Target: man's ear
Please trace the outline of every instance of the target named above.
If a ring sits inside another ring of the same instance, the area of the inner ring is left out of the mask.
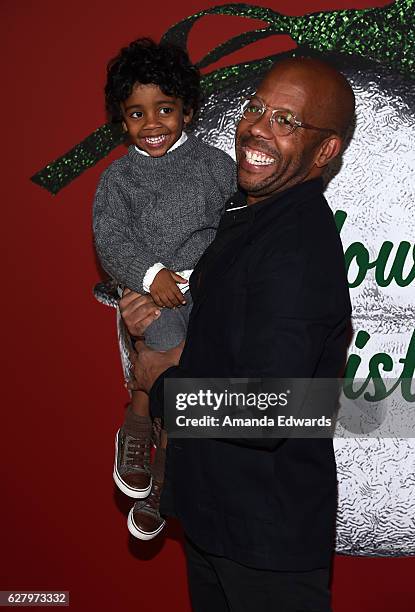
[[[342,139],[337,135],[331,135],[322,142],[319,148],[314,162],[317,167],[321,168],[325,166],[340,153],[342,145]]]

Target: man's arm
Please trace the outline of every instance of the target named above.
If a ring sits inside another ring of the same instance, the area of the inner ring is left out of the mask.
[[[120,312],[124,322],[131,336],[138,337],[135,347],[140,356],[135,368],[136,374],[136,384],[132,383],[131,387],[149,392],[155,381],[162,378],[162,374],[169,369],[177,369],[184,343],[180,343],[178,347],[162,352],[155,351],[145,346],[145,332],[147,327],[162,314],[154,302],[150,295],[141,295],[126,288],[119,303]],[[158,417],[162,412],[162,407],[158,409],[154,407]],[[160,387],[163,388],[163,382]]]
[[[233,377],[238,378],[312,378],[331,328],[323,311],[312,312],[313,295],[308,295],[310,307],[307,307],[307,296],[302,295],[302,265],[296,256],[272,262],[271,258],[250,286],[245,310],[246,324]],[[178,365],[179,355],[172,359],[165,353],[161,354],[139,346],[140,353],[136,367],[136,374],[140,387],[149,392],[154,416],[162,416],[164,407],[164,381],[166,377],[179,378],[190,376]],[[273,450],[282,443],[283,439],[276,438],[248,439],[223,439],[223,441],[250,447]],[[144,320],[146,312],[141,306],[134,312]],[[317,302],[322,303],[321,296],[317,296]],[[138,328],[142,334],[141,323]]]
[[[316,275],[310,283],[310,270],[308,258],[300,253],[293,252],[281,257],[277,254],[268,258],[254,280],[250,282],[245,307],[245,321],[244,332],[235,361],[236,365],[234,372],[235,378],[292,379],[303,379],[301,384],[297,384],[294,404],[292,404],[293,415],[305,404],[310,408],[315,400],[315,387],[304,383],[313,378],[326,348],[330,335],[341,337],[346,325],[341,313],[337,321],[333,308],[335,303],[332,284],[329,279]],[[283,442],[283,438],[269,438],[265,439],[227,439],[226,442],[272,450]],[[342,359],[338,356],[340,374]]]
[[[316,278],[310,283],[310,268],[305,254],[294,251],[281,256],[276,248],[274,253],[269,255],[248,285],[245,309],[245,320],[244,331],[236,361],[235,377],[284,378],[309,378],[313,376],[333,324],[332,302],[332,290],[329,283]]]

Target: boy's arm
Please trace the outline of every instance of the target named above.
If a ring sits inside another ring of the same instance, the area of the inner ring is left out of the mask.
[[[211,170],[220,188],[222,194],[224,198],[224,202],[230,198],[237,190],[237,179],[236,164],[232,157],[225,152],[215,147],[211,147],[214,149],[214,154],[211,159],[211,165],[210,163]]]
[[[227,181],[225,188],[225,197],[228,198],[234,195],[238,188],[237,183],[237,167],[235,162],[230,156],[226,154],[228,158],[227,163],[228,172]]]
[[[142,248],[136,238],[130,204],[121,187],[110,172],[106,171],[101,178],[95,196],[93,211],[93,229],[96,249],[104,269],[118,282],[139,293],[148,290],[159,270],[164,267],[155,254]],[[159,269],[153,269],[152,279],[150,274],[154,264],[159,264]],[[145,287],[143,284],[146,278]]]

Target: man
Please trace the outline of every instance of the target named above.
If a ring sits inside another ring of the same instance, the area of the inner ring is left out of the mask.
[[[350,305],[342,247],[331,212],[324,198],[321,176],[326,166],[341,152],[344,136],[354,115],[354,96],[349,84],[337,71],[318,60],[292,59],[277,63],[265,77],[253,98],[246,105],[236,133],[239,192],[228,202],[215,239],[197,265],[190,282],[194,303],[184,349],[162,354],[153,352],[137,342],[138,356],[135,372],[139,386],[150,393],[153,415],[163,414],[163,379],[186,377],[334,378],[342,373],[350,331]],[[165,488],[162,498],[162,511],[178,517],[185,531],[190,589],[194,611],[330,611],[329,572],[333,550],[336,504],[336,475],[332,440],[290,438],[282,440],[224,440],[202,439],[171,440],[169,444]],[[130,293],[121,301],[121,310],[132,334],[141,333],[155,315],[154,305],[145,297]]]

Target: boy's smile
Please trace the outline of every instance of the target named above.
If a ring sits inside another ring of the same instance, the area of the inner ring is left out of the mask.
[[[185,124],[189,123],[193,112],[185,113],[183,107],[182,99],[165,95],[158,86],[153,84],[144,84],[137,83],[134,87],[132,93],[121,105],[123,113],[123,127],[129,134],[132,143],[153,157],[162,157],[180,137]]]

